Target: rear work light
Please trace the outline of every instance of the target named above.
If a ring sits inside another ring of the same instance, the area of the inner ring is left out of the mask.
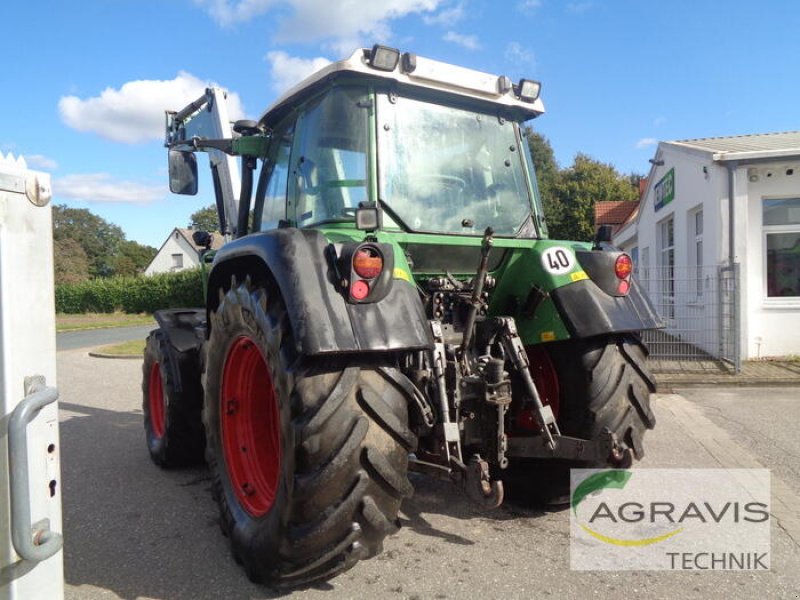
[[[384,267],[383,258],[378,250],[373,247],[370,246],[359,249],[355,254],[353,260],[353,269],[358,276],[367,279],[373,279],[380,275]]]

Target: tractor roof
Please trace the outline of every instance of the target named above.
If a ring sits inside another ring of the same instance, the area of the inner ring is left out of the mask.
[[[343,76],[394,82],[400,87],[414,88],[438,92],[462,101],[470,99],[505,109],[504,113],[515,120],[524,121],[537,117],[544,112],[544,105],[539,97],[525,100],[520,97],[520,85],[513,84],[507,77],[494,75],[421,57],[408,53],[402,55],[396,50],[377,46],[372,49],[358,49],[348,58],[332,63],[317,71],[283,94],[263,114],[260,121],[268,126],[274,126],[293,108],[333,79]],[[377,64],[373,57],[377,47],[397,54],[396,64]]]

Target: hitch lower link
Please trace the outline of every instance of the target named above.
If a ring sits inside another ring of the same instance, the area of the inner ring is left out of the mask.
[[[628,468],[632,465],[634,454],[632,449],[620,442],[616,435],[608,429],[604,429],[594,440],[588,440],[561,435],[555,436],[556,446],[553,451],[543,442],[542,438],[537,436],[525,437],[513,437],[508,440],[508,452],[509,456],[520,458],[556,458],[598,464],[610,464],[617,468]]]

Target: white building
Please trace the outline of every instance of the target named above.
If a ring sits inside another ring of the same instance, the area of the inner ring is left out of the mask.
[[[689,342],[714,357],[743,359],[800,353],[800,157],[800,132],[780,133],[661,142],[657,148],[637,217],[615,234],[614,243],[630,252],[638,266],[639,277],[669,324],[666,331],[672,341]],[[740,274],[736,285],[731,263]]]
[[[175,228],[166,239],[149,265],[145,269],[144,274],[149,276],[158,273],[175,272],[199,267],[201,247],[194,243],[192,236],[193,231],[189,229]],[[222,246],[224,239],[220,234],[214,233],[212,239],[212,249],[217,249]]]

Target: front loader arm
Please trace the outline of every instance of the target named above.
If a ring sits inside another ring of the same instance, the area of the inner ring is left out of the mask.
[[[166,136],[165,145],[171,148],[192,151],[197,149],[194,140],[198,139],[221,140],[232,140],[235,136],[232,128],[227,105],[226,92],[221,88],[209,87],[202,96],[179,111],[166,111]],[[234,233],[228,228],[237,222],[241,184],[240,170],[236,157],[218,148],[206,147],[202,149],[208,153],[221,224],[224,230],[223,234]]]

